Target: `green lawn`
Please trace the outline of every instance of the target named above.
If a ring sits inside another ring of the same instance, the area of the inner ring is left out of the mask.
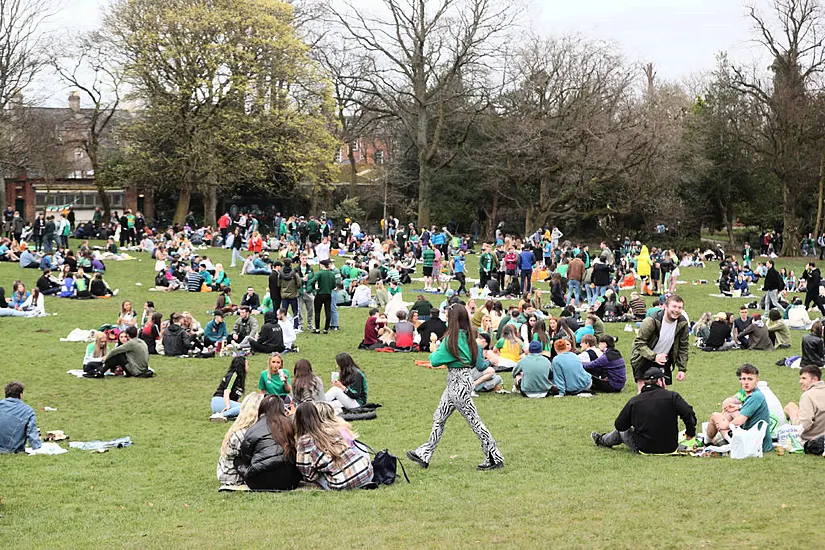
[[[220,443],[227,426],[208,422],[210,399],[230,360],[151,359],[156,379],[75,379],[64,372],[80,366],[85,344],[59,342],[72,328],[95,328],[116,319],[120,299],[131,299],[138,309],[149,298],[163,314],[187,309],[205,324],[215,294],[151,293],[153,260],[110,263],[107,279],[122,292],[116,299],[92,301],[47,300],[47,310],[59,315],[33,320],[0,318],[3,353],[0,382],[18,379],[26,383],[25,401],[36,409],[41,430],[63,429],[75,441],[131,436],[134,446],[99,455],[74,450],[56,457],[0,456],[0,548],[106,547],[151,548],[276,547],[538,547],[819,547],[812,535],[817,511],[812,507],[825,493],[821,458],[798,455],[748,460],[642,457],[594,447],[589,435],[592,430],[606,431],[635,388],[618,395],[533,401],[510,395],[483,395],[476,400],[480,414],[498,441],[507,465],[502,471],[478,472],[474,468],[483,458],[477,440],[460,417],[453,418],[428,471],[406,462],[412,481],[375,491],[329,494],[303,491],[290,494],[218,494],[215,473]],[[300,353],[327,382],[338,352],[350,351],[369,378],[370,400],[384,404],[377,420],[355,424],[364,441],[400,455],[427,439],[434,409],[445,384],[445,372],[413,366],[414,355],[354,351],[362,335],[365,310],[342,310],[341,332],[327,336],[299,335]],[[775,366],[783,351],[704,354],[693,348],[686,380],[674,387],[692,404],[701,422],[739,387],[733,370],[744,361],[755,364],[783,402],[799,399],[796,371]],[[681,285],[688,313],[694,321],[702,311],[736,310],[740,301],[709,298],[714,286]],[[0,263],[0,284],[8,289],[15,278],[33,283],[38,273]],[[715,279],[715,267],[682,270],[684,279]],[[252,282],[263,295],[265,277],[242,277],[230,272],[237,290]],[[618,325],[607,325],[620,339],[619,347],[628,358],[632,338]],[[251,379],[266,366],[264,356],[251,358]],[[230,256],[221,250],[209,252],[228,266]],[[800,271],[802,261],[777,262]],[[804,333],[794,331],[794,353]],[[42,413],[44,405],[59,409]]]

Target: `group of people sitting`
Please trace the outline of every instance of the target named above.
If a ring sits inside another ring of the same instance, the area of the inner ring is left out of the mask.
[[[328,490],[344,490],[364,487],[371,483],[373,472],[369,454],[356,443],[357,434],[337,413],[342,410],[355,409],[365,404],[367,399],[367,385],[364,373],[346,352],[335,357],[338,370],[332,377],[332,387],[325,393],[323,381],[313,373],[311,363],[305,359],[296,360],[293,376],[284,366],[282,355],[275,353],[270,356],[268,366],[258,377],[258,392],[243,397],[249,365],[246,357],[235,357],[212,398],[212,421],[235,420],[223,439],[217,470],[218,480],[224,488],[246,488],[258,491],[279,491],[296,489],[302,483]]]

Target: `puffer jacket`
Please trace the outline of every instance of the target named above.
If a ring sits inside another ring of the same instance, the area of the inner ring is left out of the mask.
[[[825,343],[823,339],[813,334],[810,333],[803,336],[801,347],[802,365],[810,364],[820,366],[820,367],[825,366]]]
[[[174,323],[170,323],[165,330],[162,338],[164,353],[167,356],[179,356],[188,354],[191,346],[189,335],[183,327]]]
[[[261,417],[247,432],[235,463],[236,468],[243,478],[250,489],[261,490],[290,490],[296,488],[301,480],[301,476],[295,464],[295,456],[286,456],[283,447],[272,438],[267,422],[266,417]]]

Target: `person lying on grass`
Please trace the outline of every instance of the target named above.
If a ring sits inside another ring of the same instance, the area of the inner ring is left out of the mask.
[[[710,416],[706,434],[707,438],[715,444],[724,444],[725,440],[729,440],[731,426],[737,426],[747,430],[756,425],[759,421],[763,420],[770,426],[770,411],[765,397],[757,386],[759,382],[759,369],[749,364],[744,364],[737,369],[736,373],[744,393],[744,400],[739,393],[742,405],[737,414],[730,419],[730,413],[716,412]],[[770,451],[773,447],[769,428],[765,433],[762,447],[764,452]]]
[[[633,452],[641,452],[647,454],[671,454],[678,449],[678,419],[681,418],[685,425],[686,438],[691,439],[695,437],[697,420],[692,407],[677,393],[667,389],[664,369],[657,367],[651,367],[644,373],[642,391],[628,401],[616,419],[613,431],[606,433],[592,432],[591,437],[596,445],[602,447],[612,447],[623,443]]]

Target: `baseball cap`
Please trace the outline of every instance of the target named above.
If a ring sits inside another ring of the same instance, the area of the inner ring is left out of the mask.
[[[650,367],[645,371],[644,376],[645,381],[655,381],[662,378],[665,378],[665,374],[663,369],[658,367]]]

